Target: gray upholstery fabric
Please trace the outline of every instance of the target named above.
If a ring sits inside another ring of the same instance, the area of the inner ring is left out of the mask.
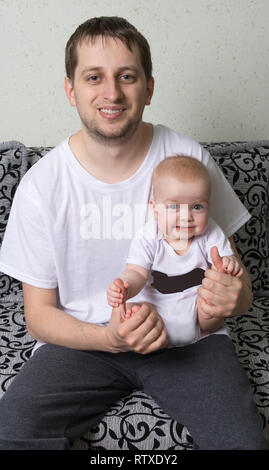
[[[252,306],[245,316],[230,319],[226,321],[240,361],[245,369],[253,388],[255,401],[262,417],[265,436],[269,439],[269,341],[269,279],[268,275],[269,245],[268,241],[269,231],[269,193],[268,189],[269,161],[269,141],[262,142],[210,143],[204,144],[219,165],[242,201],[253,216],[235,235],[236,245],[251,276],[255,298]],[[185,427],[168,417],[151,398],[140,392],[135,392],[114,405],[107,413],[97,428],[91,430],[73,444],[73,449],[87,449],[91,447],[103,449],[139,449],[143,450],[192,449],[192,440]],[[35,342],[28,334],[25,326],[22,291],[20,282],[0,273],[0,396],[5,392],[14,377],[19,371],[24,362],[29,358]],[[13,141],[0,143],[0,244],[3,237],[13,198],[20,179],[30,167],[50,149],[48,148],[27,148],[21,143]]]

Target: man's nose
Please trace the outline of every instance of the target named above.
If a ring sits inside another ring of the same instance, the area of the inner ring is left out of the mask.
[[[107,79],[104,85],[104,99],[105,99],[111,102],[116,102],[121,98],[123,93],[122,92],[120,84],[115,78],[111,78]]]

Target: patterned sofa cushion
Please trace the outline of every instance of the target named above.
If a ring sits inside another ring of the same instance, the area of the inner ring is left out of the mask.
[[[250,143],[246,142],[228,143],[203,143],[204,147],[208,149],[241,200],[253,217],[235,235],[235,241],[239,252],[250,274],[254,291],[256,296],[261,296],[269,293],[269,205],[268,197],[269,153],[269,141]],[[12,141],[0,143],[0,245],[2,240],[9,214],[13,196],[20,180],[27,170],[45,154],[49,151],[51,147],[31,147],[27,148],[20,142]],[[21,299],[21,283],[7,276],[0,273],[0,297],[6,300]]]
[[[204,144],[221,167],[225,175],[234,187],[238,195],[251,213],[253,218],[236,234],[236,242],[241,255],[251,274],[256,296],[268,291],[268,176],[269,142],[224,144]],[[97,427],[73,443],[73,449],[139,449],[143,450],[180,449],[192,449],[192,439],[186,428],[168,417],[151,398],[137,391],[113,405]],[[247,373],[254,391],[254,397],[262,418],[265,435],[269,441],[268,358],[268,297],[258,297],[246,316],[229,319],[227,323],[240,360]],[[30,355],[35,342],[27,333],[24,317],[24,309],[20,282],[3,275],[0,278],[0,294],[2,298],[0,304],[0,398]],[[9,142],[0,145],[0,245],[4,233],[13,197],[19,181],[29,167],[45,154],[50,148],[27,148],[18,142]]]
[[[249,211],[252,217],[234,236],[235,243],[243,261],[249,272],[251,277],[252,285],[255,296],[259,296],[268,295],[269,291],[269,141],[260,142],[209,144],[203,144],[208,150],[220,167],[242,202]]]
[[[88,450],[92,448],[102,450],[111,450],[115,449],[124,450],[168,450],[172,451],[185,450],[191,450],[193,447],[193,440],[186,427],[171,418],[159,407],[157,403],[144,393],[140,391],[136,391],[115,403],[96,427],[79,439],[74,441],[71,448],[73,450]]]
[[[18,185],[21,179],[28,169],[51,149],[49,148],[27,148],[22,143],[15,141],[6,142],[0,143],[0,245],[1,245],[4,234],[10,211],[13,198]],[[5,298],[5,300],[20,300],[22,297],[22,291],[20,282],[0,272],[0,298]]]

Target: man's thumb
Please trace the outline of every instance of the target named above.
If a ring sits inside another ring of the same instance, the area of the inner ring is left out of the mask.
[[[210,250],[210,251],[212,262],[214,266],[218,272],[224,272],[223,266],[222,259],[219,254],[218,248],[215,246],[213,246]]]
[[[119,307],[114,307],[112,310],[112,315],[116,322],[120,323],[123,321],[124,321],[126,313],[126,306],[125,302],[121,304],[120,303]]]

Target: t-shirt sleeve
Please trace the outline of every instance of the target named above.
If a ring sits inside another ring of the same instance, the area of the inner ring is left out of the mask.
[[[209,219],[208,227],[207,231],[205,235],[205,248],[207,253],[207,257],[208,261],[212,264],[212,260],[211,256],[210,251],[213,246],[217,247],[221,257],[233,255],[234,253],[229,240],[225,235],[222,229],[218,226],[214,220]]]
[[[222,229],[228,238],[232,235],[249,220],[251,216],[234,191],[232,187],[225,177],[222,171],[208,152],[204,150],[203,153],[203,161],[206,165],[210,174],[211,178],[212,191],[211,192],[210,211],[212,217]]]
[[[157,228],[151,223],[146,223],[135,235],[135,236],[131,243],[129,253],[127,259],[127,264],[135,264],[143,267],[148,270],[150,270],[154,260],[156,249],[156,238]]]
[[[47,229],[41,209],[37,201],[32,198],[19,186],[14,197],[0,253],[0,271],[16,279],[34,286],[48,289],[57,287],[57,282],[55,266],[48,236]]]

